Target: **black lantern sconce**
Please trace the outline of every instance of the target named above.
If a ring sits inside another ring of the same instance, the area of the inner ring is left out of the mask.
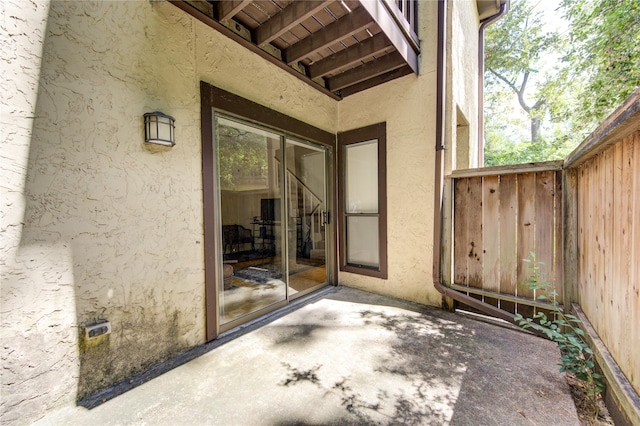
[[[154,112],[144,114],[145,132],[145,142],[148,143],[157,144],[171,147],[175,145],[175,118],[158,111]]]

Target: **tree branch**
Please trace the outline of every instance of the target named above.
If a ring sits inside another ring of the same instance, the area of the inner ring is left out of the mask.
[[[526,103],[524,96],[524,91],[525,91],[529,76],[529,72],[527,71],[525,72],[522,84],[521,83],[520,88],[516,87],[514,83],[510,82],[508,79],[492,68],[488,67],[487,69],[496,77],[503,82],[517,95],[518,101],[522,109],[528,114],[531,109]]]
[[[524,94],[528,80],[529,76],[529,71],[525,71],[523,78],[523,80],[519,90],[517,91],[516,91],[518,99],[518,101],[523,110],[528,114],[529,113],[531,108],[527,105],[525,100],[524,98]]]
[[[545,98],[541,98],[530,108],[534,110],[538,110],[546,103],[546,99]]]
[[[488,70],[495,76],[502,81],[517,94],[519,92],[518,91],[514,84],[510,82],[507,78],[503,76],[492,68],[488,66]]]

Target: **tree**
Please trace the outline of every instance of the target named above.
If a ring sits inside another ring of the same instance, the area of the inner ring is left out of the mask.
[[[218,149],[220,184],[223,189],[233,190],[240,184],[249,180],[253,181],[262,180],[265,187],[268,178],[267,149],[267,138],[262,135],[235,128],[227,125],[217,124]]]
[[[511,3],[511,8],[508,14],[488,29],[485,38],[485,65],[487,82],[489,90],[499,90],[496,84],[505,86],[514,93],[521,108],[527,115],[530,121],[530,142],[541,142],[541,123],[548,107],[548,100],[543,89],[543,83],[532,84],[532,77],[538,72],[541,56],[550,53],[557,44],[558,37],[555,33],[545,32],[541,14],[533,11],[534,7],[525,0],[516,0]]]
[[[564,59],[567,67],[566,73],[568,80],[585,82],[578,94],[573,120],[575,129],[586,129],[590,131],[631,94],[636,87],[640,86],[640,2],[636,0],[563,0],[561,6],[570,24],[568,51]]]
[[[636,0],[563,0],[555,12],[556,16],[564,15],[569,30],[560,34],[544,31],[544,17],[536,9],[537,5],[547,7],[547,3],[541,2],[534,5],[532,0],[512,0],[510,13],[486,30],[485,117],[485,165],[510,164],[563,158],[640,85],[640,2]],[[516,120],[509,117],[509,103],[504,101],[507,91],[514,95],[530,123],[530,137],[527,141],[518,133],[504,125]]]

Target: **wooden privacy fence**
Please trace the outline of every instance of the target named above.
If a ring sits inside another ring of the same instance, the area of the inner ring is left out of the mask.
[[[593,148],[578,154],[576,161],[569,162],[567,170],[569,190],[568,205],[573,206],[571,237],[575,247],[576,259],[567,275],[568,285],[575,287],[575,299],[602,341],[636,391],[640,394],[640,357],[637,352],[640,347],[640,121],[636,121],[636,131],[622,138],[613,138],[607,143],[594,144],[598,153],[593,156]]]
[[[456,171],[445,181],[442,230],[442,284],[508,312],[531,316],[537,309],[548,309],[529,288],[530,264],[524,261],[534,252],[544,274],[543,279],[551,284],[558,294],[558,302],[581,318],[599,364],[615,397],[632,424],[640,424],[640,356],[636,353],[640,347],[640,89],[636,89],[630,98],[610,116],[564,161]],[[493,309],[484,310],[495,315]]]
[[[557,300],[562,305],[562,198],[561,173],[562,161],[547,163],[457,171],[452,174],[450,184],[453,200],[452,241],[452,282],[449,286],[508,312],[532,315],[535,309],[547,307],[529,287],[528,282],[532,272],[531,263],[525,262],[534,252],[537,262],[541,262],[542,278],[554,286],[559,295]]]

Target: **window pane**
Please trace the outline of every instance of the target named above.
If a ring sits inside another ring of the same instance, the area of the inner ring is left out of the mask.
[[[379,267],[379,246],[378,217],[361,217],[347,216],[347,247],[346,260],[347,264],[368,266],[375,267]]]
[[[350,145],[345,148],[346,164],[346,192],[345,205],[347,213],[378,213],[378,144],[377,140],[372,140],[366,142]]]
[[[221,189],[238,192],[261,190],[265,191],[278,190],[278,165],[273,159],[275,150],[279,148],[280,136],[246,124],[220,117],[216,117],[216,131],[219,174]]]
[[[226,324],[271,305],[286,300],[285,270],[282,256],[283,244],[281,224],[282,188],[279,182],[282,170],[282,140],[280,136],[253,126],[216,116],[215,127],[216,149],[218,158],[220,218],[218,232],[222,257],[218,264],[219,308],[220,324]]]

